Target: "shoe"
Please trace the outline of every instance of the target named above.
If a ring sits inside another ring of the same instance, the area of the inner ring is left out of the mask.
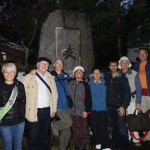
[[[52,121],[51,124],[51,130],[54,137],[58,137],[59,133],[58,131],[54,126],[54,121]]]
[[[110,148],[103,148],[105,149],[101,149],[104,150],[113,150]]]
[[[101,144],[98,144],[95,146],[96,150],[100,150],[101,148]]]
[[[133,144],[137,147],[140,147],[141,145],[141,143],[139,142],[137,142]]]
[[[76,150],[80,150],[80,147],[79,146],[75,146],[74,149]]]

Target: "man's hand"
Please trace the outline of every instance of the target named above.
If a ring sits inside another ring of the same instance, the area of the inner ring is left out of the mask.
[[[36,71],[35,69],[34,69],[30,71],[30,74],[35,75]]]
[[[53,118],[55,116],[56,112],[54,112],[51,114],[51,118]]]
[[[141,104],[136,104],[136,106],[135,106],[137,110],[141,110]]]
[[[124,107],[121,106],[118,110],[120,116],[124,116],[125,115],[125,111]]]
[[[87,118],[87,114],[88,114],[85,110],[82,114],[83,119],[84,118]]]

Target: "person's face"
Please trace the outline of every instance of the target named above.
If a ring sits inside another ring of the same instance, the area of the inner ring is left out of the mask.
[[[75,77],[78,81],[79,80],[83,78],[83,71],[79,69],[75,71]]]
[[[15,72],[6,68],[3,73],[3,75],[5,79],[5,81],[9,81],[7,82],[11,81],[14,81],[15,75],[16,75]]]
[[[129,66],[129,62],[126,60],[121,60],[120,64],[121,66],[122,71],[123,70],[127,70]]]
[[[114,62],[112,62],[111,64],[110,62],[109,68],[112,73],[117,72],[118,64]]]
[[[63,70],[63,66],[64,66],[62,61],[61,60],[57,60],[54,65],[55,70],[58,71],[62,71]]]
[[[100,78],[101,74],[100,70],[97,69],[93,71],[93,76],[96,81],[98,81]]]
[[[148,53],[143,49],[144,50],[140,50],[138,55],[141,62],[142,61],[146,61],[148,56]]]
[[[48,70],[49,64],[47,61],[41,61],[37,63],[37,67],[40,72],[43,73],[44,73]]]

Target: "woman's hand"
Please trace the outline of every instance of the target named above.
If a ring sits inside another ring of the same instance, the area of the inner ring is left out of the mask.
[[[84,118],[87,118],[88,113],[85,111],[82,113],[82,117]]]

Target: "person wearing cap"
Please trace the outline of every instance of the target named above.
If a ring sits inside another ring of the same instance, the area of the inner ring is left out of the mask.
[[[99,67],[95,67],[92,71],[92,74],[89,79],[89,83],[91,91],[92,99],[92,112],[90,116],[89,115],[91,125],[94,138],[94,139],[96,146],[96,150],[101,150],[99,149],[106,150],[112,150],[108,147],[110,147],[109,140],[108,127],[108,123],[106,107],[106,89],[105,80],[103,75]]]
[[[56,113],[59,119],[53,120],[51,123],[52,134],[56,137],[59,135],[59,150],[66,150],[68,145],[69,140],[71,136],[71,132],[70,128],[72,124],[71,113],[70,114],[71,102],[72,102],[69,95],[68,86],[68,81],[70,78],[68,74],[63,70],[64,66],[64,62],[62,58],[61,57],[57,57],[54,61],[54,70],[51,70],[51,74],[53,75],[55,80],[58,93],[57,111]]]
[[[124,56],[122,57],[121,57],[118,63],[118,67],[120,70],[120,74],[121,74],[125,75],[128,79],[131,91],[131,99],[130,104],[127,109],[127,114],[133,114],[135,110],[135,109],[140,110],[141,108],[141,100],[142,96],[141,91],[142,93],[141,88],[141,86],[139,76],[139,74],[135,71],[131,69],[132,64],[130,62],[128,58],[129,57]],[[134,138],[132,140],[134,144],[135,142],[135,146],[140,146],[140,142]],[[139,136],[138,132],[134,132],[135,137],[138,138],[139,138]],[[131,140],[131,137],[129,133],[129,140]]]
[[[26,112],[25,116],[27,120],[28,130],[28,149],[31,150],[48,150],[49,146],[47,145],[49,144],[48,139],[48,130],[51,117],[55,116],[56,111],[57,101],[58,96],[55,81],[52,75],[47,71],[49,66],[51,63],[50,59],[49,59],[45,57],[39,57],[37,60],[37,68],[36,73],[32,74],[32,73],[26,75],[23,79],[23,83],[25,87],[26,95]],[[45,85],[44,81],[45,82],[47,83]]]
[[[76,66],[73,71],[74,79],[71,80],[68,85],[69,91],[70,94],[73,102],[72,115],[72,122],[73,120],[72,126],[73,136],[75,143],[75,149],[78,150],[81,148],[82,150],[86,150],[87,140],[88,140],[87,131],[87,117],[89,112],[91,112],[92,108],[92,104],[90,87],[88,83],[89,82],[84,81],[83,77],[84,73],[84,68],[81,66]]]
[[[141,109],[144,113],[149,110],[150,110],[150,62],[148,58],[148,52],[146,48],[140,48],[138,52],[138,57],[139,61],[133,65],[132,69],[138,72],[139,74],[140,81],[142,90],[142,94]],[[147,136],[144,140],[146,141],[146,140],[150,141],[150,131],[149,134]]]
[[[129,85],[128,80],[124,75],[120,75],[118,71],[118,61],[114,60],[112,60],[109,62],[109,66],[110,72],[108,72],[104,74],[106,82],[106,104],[107,110],[108,122],[112,137],[112,142],[114,143],[114,147],[112,148],[118,148],[121,150],[128,150],[129,141],[128,138],[128,133],[126,125],[126,114],[125,112],[127,108],[129,105],[131,97],[131,93]]]

